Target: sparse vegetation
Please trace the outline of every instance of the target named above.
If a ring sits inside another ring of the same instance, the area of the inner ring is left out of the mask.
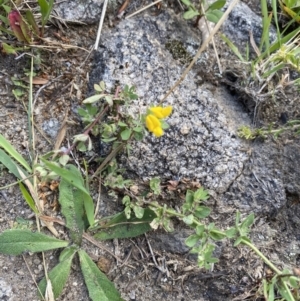
[[[78,255],[80,266],[91,300],[122,301],[120,295],[110,280],[99,269],[82,247],[82,241],[87,235],[99,240],[134,237],[159,228],[169,231],[173,230],[172,218],[178,220],[194,231],[185,241],[192,253],[197,254],[199,268],[211,269],[218,260],[214,255],[215,242],[227,239],[234,241],[233,246],[243,245],[249,247],[272,271],[268,278],[263,279],[257,294],[269,301],[278,300],[294,301],[299,300],[300,279],[291,271],[277,268],[249,239],[251,227],[254,222],[254,213],[241,220],[241,214],[237,212],[234,226],[228,229],[222,229],[208,221],[211,210],[205,203],[210,198],[208,191],[201,187],[186,190],[184,201],[176,210],[163,203],[160,178],[153,178],[142,189],[135,189],[138,184],[131,179],[126,179],[117,163],[116,156],[124,150],[130,153],[132,140],[141,141],[148,131],[158,138],[163,135],[168,126],[164,119],[171,115],[173,108],[160,106],[149,107],[147,112],[134,112],[130,110],[131,102],[138,98],[134,88],[126,85],[122,90],[118,87],[112,92],[108,91],[104,82],[94,85],[96,93],[83,101],[83,106],[78,108],[78,113],[84,126],[83,133],[74,136],[73,144],[67,149],[62,148],[40,156],[34,153],[34,142],[31,138],[31,162],[27,162],[4,137],[0,134],[0,162],[16,177],[24,199],[36,216],[36,226],[31,225],[5,231],[0,234],[0,252],[9,255],[20,255],[25,252],[39,252],[63,248],[59,257],[59,263],[40,281],[38,289],[40,298],[58,297],[66,284],[74,258]],[[264,51],[252,65],[262,91],[265,83],[287,67],[299,71],[299,61],[296,35],[299,30],[291,36],[287,35],[270,46],[267,38],[263,38],[258,51]],[[42,15],[42,26],[40,32],[31,13],[27,13],[25,18],[17,11],[11,9],[7,0],[0,0],[0,5],[8,15],[0,18],[6,25],[10,24],[12,31],[0,26],[3,33],[14,35],[19,41],[31,44],[34,36],[43,36],[44,29],[53,6],[53,1],[38,1]],[[59,222],[46,215],[40,202],[38,183],[53,180],[59,181],[59,202],[64,220],[59,221],[67,230],[70,241],[63,240],[41,233],[40,224],[44,223],[54,236],[59,236],[56,230],[50,222]],[[107,216],[97,219],[97,212],[91,192],[92,186],[95,179],[108,188],[111,195],[122,198],[123,211],[113,216]],[[294,130],[299,135],[300,120],[292,120],[279,130],[272,127],[252,130],[248,127],[242,127],[239,132],[240,137],[250,139],[271,134],[276,137],[285,130]],[[205,15],[209,21],[217,22],[222,16],[221,9],[226,1],[216,1],[205,10],[198,9],[189,1],[181,0],[189,9],[184,15],[187,19],[197,16]],[[95,170],[82,158],[76,163],[70,152],[75,148],[84,155],[93,149],[94,139],[101,140],[102,147],[107,150],[98,160],[99,165]],[[32,93],[33,59],[29,76],[29,101],[28,110],[29,132],[33,133]],[[298,15],[297,3],[280,2],[286,12],[296,20]],[[264,37],[268,37],[270,23],[270,19],[264,10]],[[5,53],[14,53],[15,47],[2,42],[2,47]],[[15,97],[23,96],[24,91],[16,92]],[[298,84],[298,79],[288,84]]]

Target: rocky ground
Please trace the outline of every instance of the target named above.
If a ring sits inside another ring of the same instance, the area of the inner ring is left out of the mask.
[[[287,120],[299,119],[299,93],[290,88],[269,98],[263,98],[257,94],[259,87],[254,85],[242,86],[250,78],[245,69],[217,35],[216,43],[222,68],[222,76],[216,61],[214,50],[210,45],[181,85],[165,102],[173,106],[174,112],[169,121],[171,127],[161,139],[148,135],[144,141],[135,144],[130,156],[122,155],[118,161],[126,170],[126,176],[138,181],[145,181],[154,176],[160,176],[163,181],[175,180],[185,185],[192,181],[200,183],[210,191],[211,197],[207,205],[214,211],[209,218],[224,230],[234,223],[236,209],[244,216],[254,212],[256,217],[251,236],[257,247],[278,266],[299,267],[299,187],[298,180],[300,175],[299,138],[292,133],[286,133],[276,140],[271,137],[265,140],[259,139],[248,142],[237,137],[237,128],[242,125],[264,125],[274,121],[278,127]],[[121,3],[111,6],[102,34],[99,49],[89,57],[89,52],[95,41],[101,5],[98,1],[66,1],[56,6],[56,13],[69,22],[56,21],[46,31],[53,48],[41,51],[41,62],[35,62],[35,71],[39,77],[44,79],[43,85],[34,85],[34,108],[36,140],[36,152],[41,155],[54,148],[58,131],[64,119],[68,119],[68,129],[64,145],[71,143],[73,135],[83,130],[75,110],[85,98],[93,93],[93,84],[104,80],[110,88],[127,84],[136,87],[139,99],[132,104],[133,113],[142,111],[151,103],[157,103],[181,75],[190,59],[197,51],[206,33],[194,27],[194,23],[184,21],[181,17],[182,12],[177,2],[168,1],[160,9],[153,8],[130,19],[115,19],[115,12]],[[119,258],[121,263],[103,249],[85,240],[84,248],[102,268],[120,291],[124,300],[216,301],[233,300],[264,300],[255,294],[267,269],[260,260],[245,247],[233,248],[232,242],[218,243],[215,256],[220,260],[211,271],[200,270],[183,242],[190,232],[179,222],[172,234],[159,230],[137,238],[101,243]],[[24,95],[16,99],[12,92],[17,87],[12,76],[26,84],[25,70],[30,68],[28,56],[18,58],[0,53],[0,131],[24,157],[28,158],[27,89],[22,87]],[[44,275],[41,254],[27,254],[18,257],[0,255],[0,301],[37,300],[35,281],[39,281]],[[17,187],[13,186],[0,191],[0,231],[13,227],[34,227],[34,220]],[[237,8],[223,28],[223,32],[243,48],[250,28],[259,36],[260,17],[252,12],[247,4],[257,13],[259,9],[255,1],[250,1]],[[59,300],[88,300],[88,295],[78,266],[74,265],[66,287]],[[123,209],[120,203],[102,193],[99,215],[113,214]],[[48,213],[54,216],[61,216],[55,205],[55,195],[49,195],[45,206]],[[57,252],[45,252],[45,260],[50,269],[58,260]],[[16,180],[2,168],[0,176],[0,185],[4,186]],[[126,9],[126,15],[150,1],[132,1]],[[157,262],[167,268],[167,273],[161,273],[152,259],[150,245],[153,250]],[[169,199],[167,204],[175,207],[181,204],[179,199]],[[61,236],[65,235],[64,228],[57,227]],[[95,186],[94,199],[98,199],[98,190]]]

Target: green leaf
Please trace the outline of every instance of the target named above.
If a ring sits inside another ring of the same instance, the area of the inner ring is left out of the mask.
[[[275,298],[274,285],[275,284],[273,280],[268,286],[268,297],[267,301],[274,301]],[[276,281],[275,278],[274,280]]]
[[[66,220],[66,226],[70,231],[70,236],[73,242],[77,244],[77,245],[81,245],[82,238],[82,234],[84,230],[84,204],[85,194],[80,190],[68,182],[66,180],[62,179],[59,186],[59,202],[61,206],[61,211],[64,216]],[[83,180],[80,173],[75,166],[71,165],[70,164],[69,168],[74,174],[78,173],[78,179],[82,179],[82,185],[84,185]]]
[[[130,206],[126,206],[124,212],[125,215],[127,220],[130,219],[131,215],[131,207]]]
[[[133,209],[134,212],[136,217],[140,219],[143,217],[145,209],[139,206],[134,206]]]
[[[142,133],[144,129],[145,128],[141,126],[137,126],[133,128],[133,131],[138,133]]]
[[[60,261],[49,273],[48,271],[48,276],[51,282],[52,286],[53,292],[55,299],[59,297],[67,281],[68,277],[70,273],[71,265],[73,258],[77,250],[75,247],[71,247],[63,250],[60,256]],[[44,296],[45,294],[47,283],[45,276],[40,282],[39,285],[39,289],[42,294],[40,297]]]
[[[289,278],[289,282],[292,287],[296,289],[299,287],[299,282],[297,278],[297,277],[292,276],[290,277]]]
[[[181,0],[181,2],[187,6],[191,6],[192,5],[190,1],[188,0]]]
[[[104,97],[105,97],[106,94],[98,94],[94,95],[90,97],[89,97],[84,100],[83,101],[84,104],[91,104],[97,102]]]
[[[216,24],[220,20],[223,15],[223,12],[219,10],[212,10],[214,11],[209,11],[205,13],[205,15],[208,21],[212,22]]]
[[[84,277],[85,282],[89,292],[89,297],[94,301],[124,301],[120,297],[119,293],[114,286],[114,284],[101,272],[97,266],[88,255],[85,251],[79,249],[79,256],[81,269]]]
[[[242,243],[242,239],[243,241],[242,237],[238,237],[234,243],[234,247],[235,247]]]
[[[7,44],[3,42],[1,43],[3,50],[3,52],[7,54],[12,54],[17,55],[17,49],[14,47]],[[1,29],[0,27],[0,31],[1,33]]]
[[[210,237],[213,239],[219,241],[217,240],[221,240],[225,238],[226,236],[226,234],[216,229],[212,230],[209,233]]]
[[[198,202],[199,201],[207,200],[209,197],[208,191],[206,189],[205,191],[203,187],[200,187],[202,188],[196,190],[194,193],[194,201]]]
[[[141,132],[134,132],[133,137],[134,135],[134,139],[138,141],[142,141],[144,137],[144,134]]]
[[[34,18],[33,14],[31,10],[27,10],[26,13],[26,20],[31,26],[33,30],[36,35],[39,35],[39,29]]]
[[[53,7],[54,1],[55,0],[49,0],[49,4],[46,0],[38,0],[39,6],[40,6],[40,10],[42,15],[42,26],[44,26],[47,22],[49,18]]]
[[[159,195],[161,192],[161,188],[160,184],[161,182],[159,177],[156,177],[151,179],[149,184],[151,189],[155,195]]]
[[[125,206],[131,205],[130,204],[131,201],[129,196],[127,195],[125,195],[122,200],[122,204]]]
[[[119,121],[118,124],[118,126],[122,127],[126,127],[129,126],[125,123],[121,121]]]
[[[200,237],[196,234],[192,234],[194,235],[190,235],[185,241],[185,243],[188,247],[192,248],[190,247],[194,247],[194,246],[200,239]]]
[[[19,182],[19,186],[22,194],[25,200],[34,213],[37,214],[39,213],[38,209],[37,209],[34,201],[32,197],[24,186],[21,182]]]
[[[68,165],[63,168],[60,167],[51,162],[45,160],[45,159],[41,158],[41,160],[50,170],[54,172],[62,178],[84,193],[84,205],[88,221],[91,227],[95,222],[94,219],[94,206],[93,201],[89,193],[86,188],[85,188],[83,183],[84,183],[83,179],[80,173],[75,171],[72,167],[71,169],[73,170],[69,170],[72,165]]]
[[[191,215],[186,216],[183,218],[183,222],[187,224],[188,225],[189,225],[193,224],[194,220],[194,218],[193,214],[189,214]]]
[[[135,216],[131,216],[128,220],[124,212],[118,214],[112,219],[102,228],[101,232],[95,233],[94,237],[99,240],[105,240],[115,238],[122,238],[135,237],[147,232],[151,230],[150,224],[156,217],[156,215],[150,208],[145,208],[143,217],[139,219]]]
[[[194,192],[191,190],[187,190],[186,193],[185,202],[191,206],[192,206],[194,199]]]
[[[251,213],[242,223],[240,227],[240,228],[245,229],[247,229],[253,224],[254,220],[254,213]]]
[[[196,16],[200,15],[198,11],[194,10],[193,10],[191,7],[188,11],[183,14],[183,18],[187,20],[194,18]]]
[[[207,207],[203,206],[200,206],[202,207],[198,207],[195,211],[194,214],[196,217],[202,219],[200,218],[204,218],[208,216],[209,216],[209,215],[211,211],[211,209]]]
[[[281,297],[285,298],[282,300],[287,301],[295,301],[291,292],[287,285],[285,286],[280,286],[282,285],[278,286],[277,286],[281,296]]]
[[[126,140],[125,141],[129,139],[131,135],[132,131],[130,128],[127,128],[121,132],[121,136],[122,140]]]
[[[14,174],[17,178],[21,180],[23,179],[18,170],[18,168],[22,171],[26,178],[27,176],[28,178],[28,173],[15,163],[10,156],[7,155],[4,151],[0,149],[0,162],[8,169],[10,173]]]
[[[232,238],[237,234],[237,230],[235,228],[231,228],[225,231],[225,232],[228,238]]]
[[[105,99],[109,106],[113,106],[113,100],[111,96],[107,95],[106,94]]]
[[[219,0],[213,3],[208,7],[207,11],[212,10],[219,9],[223,8],[226,3],[226,0]]]
[[[251,243],[251,240],[248,238],[244,236],[239,236],[241,237],[238,237],[236,241],[234,243],[234,247],[235,247],[240,244],[244,244],[245,241],[249,243]]]
[[[202,236],[203,233],[205,229],[205,226],[203,225],[198,225],[195,229],[196,233],[198,236]]]
[[[12,157],[18,162],[29,172],[31,172],[32,171],[30,167],[26,161],[15,149],[5,138],[4,136],[0,134],[0,147],[2,148]]]
[[[106,85],[104,81],[100,81],[99,85],[103,92],[106,88]]]
[[[38,3],[40,7],[40,11],[44,19],[44,15],[45,17],[48,11],[49,7],[49,6],[48,2],[45,0],[38,0]]]
[[[11,255],[19,255],[25,252],[40,252],[60,248],[65,247],[69,244],[67,241],[59,240],[55,238],[36,232],[35,233],[28,230],[22,230],[15,229],[11,230],[6,230],[0,234],[0,253]]]

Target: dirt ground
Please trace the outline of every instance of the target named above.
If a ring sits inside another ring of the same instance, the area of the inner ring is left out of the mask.
[[[263,263],[245,247],[233,248],[232,242],[217,243],[216,253],[220,260],[211,271],[205,271],[198,268],[194,257],[188,253],[183,242],[189,231],[179,223],[174,234],[167,234],[161,230],[133,239],[117,240],[95,244],[85,241],[83,247],[102,268],[120,291],[124,300],[213,301],[265,300],[256,293],[267,270]],[[49,29],[48,35],[59,44],[72,45],[72,49],[66,50],[64,46],[52,45],[53,49],[39,52],[41,56],[41,62],[35,64],[35,70],[38,76],[46,79],[46,85],[34,85],[34,107],[36,142],[36,152],[41,155],[53,149],[58,125],[67,117],[69,123],[66,141],[71,143],[73,135],[83,130],[76,114],[76,108],[89,93],[89,75],[93,62],[93,56],[88,57],[88,50],[94,45],[97,26],[79,26],[71,25],[62,31],[54,26]],[[299,250],[300,228],[299,196],[294,190],[287,191],[288,203],[273,215],[257,216],[251,234],[251,238],[263,253],[281,268],[285,265],[291,268],[299,266],[300,262]],[[30,58],[26,54],[20,58],[0,53],[0,133],[5,136],[24,157],[28,158],[28,126],[26,109],[27,101],[27,89],[23,88],[24,94],[18,101],[13,95],[12,90],[17,88],[11,78],[15,77],[27,84],[24,70],[30,68]],[[44,275],[41,254],[27,254],[17,257],[0,255],[0,299],[9,301],[38,300],[36,293],[36,284]],[[0,232],[8,228],[25,226],[33,229],[35,224],[31,211],[25,203],[17,186],[12,186],[0,191]],[[89,300],[88,295],[78,265],[74,264],[67,285],[58,301]],[[287,135],[274,142],[274,148],[278,149],[278,156],[287,155],[293,163],[297,174],[300,170],[299,139]],[[213,211],[210,219],[223,228],[233,224],[235,208],[221,204],[212,198],[207,202]],[[112,214],[123,209],[121,203],[111,199],[103,193],[100,213]],[[47,213],[54,217],[62,217],[55,207],[55,195],[50,194],[45,205]],[[7,173],[5,169],[0,167],[0,186],[2,187],[15,181],[14,177]],[[45,259],[49,269],[57,263],[59,254],[55,252],[45,252]],[[267,121],[275,119],[278,121],[278,114],[287,110],[285,103],[280,108],[276,107],[272,116],[268,115]],[[290,139],[295,142],[294,151],[289,150],[285,153],[284,142]],[[290,113],[290,118],[298,117],[298,104],[292,103]],[[153,260],[150,245],[153,250],[156,260],[160,266],[166,266],[167,273],[160,272]],[[62,238],[65,236],[65,228],[55,224]],[[101,246],[108,249],[122,261],[120,263]],[[98,188],[95,183],[93,195],[95,200],[98,196]]]

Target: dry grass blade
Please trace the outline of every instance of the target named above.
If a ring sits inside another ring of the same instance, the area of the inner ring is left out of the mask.
[[[98,49],[99,44],[100,40],[101,33],[103,25],[104,19],[106,12],[107,8],[108,0],[104,0],[106,1],[104,2],[101,16],[99,23],[99,24],[96,40],[95,44],[94,49]]]
[[[24,255],[22,255],[23,259],[30,274],[34,283],[38,290],[39,290],[39,287],[35,279],[35,277],[32,272],[26,260]],[[45,300],[45,299],[42,295],[41,293],[41,295],[43,300]]]
[[[185,70],[179,79],[174,85],[160,101],[159,104],[163,104],[162,103],[177,87],[185,78],[188,73],[195,63],[212,39],[213,37],[218,31],[222,25],[229,14],[238,2],[240,0],[233,0],[219,21],[211,32],[207,39],[205,40],[198,51],[190,64]]]
[[[141,12],[151,7],[152,6],[157,4],[163,1],[164,0],[158,0],[144,7],[129,15],[124,19],[128,19]]]

